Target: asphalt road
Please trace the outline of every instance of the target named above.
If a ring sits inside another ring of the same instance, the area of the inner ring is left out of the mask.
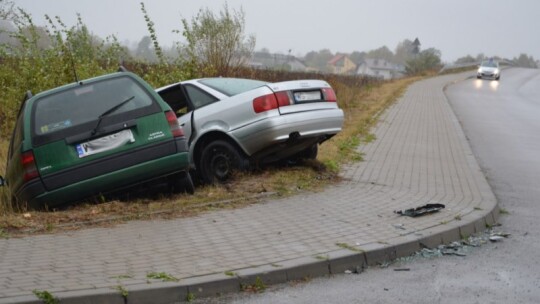
[[[512,68],[504,71],[499,82],[495,81],[471,79],[451,85],[446,89],[446,94],[470,142],[472,149],[494,192],[502,209],[509,213],[501,216],[499,229],[512,235],[501,242],[487,244],[471,251],[464,257],[420,258],[405,262],[400,262],[383,269],[374,267],[358,275],[353,274],[317,279],[304,283],[289,284],[272,287],[264,293],[252,295],[247,294],[233,295],[217,299],[205,299],[204,302],[223,303],[443,303],[540,303],[540,103],[540,70]]]

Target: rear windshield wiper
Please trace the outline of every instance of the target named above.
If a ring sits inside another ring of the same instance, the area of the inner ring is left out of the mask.
[[[115,111],[122,106],[129,102],[135,98],[135,96],[131,96],[125,100],[109,109],[100,115],[99,118],[98,122],[96,126],[93,130],[91,134],[93,137],[98,131],[98,130],[103,118],[111,113]]]

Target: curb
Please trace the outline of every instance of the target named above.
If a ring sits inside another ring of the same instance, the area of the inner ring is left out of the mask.
[[[389,244],[373,243],[364,245],[357,251],[346,249],[335,250],[327,253],[327,259],[319,259],[315,257],[306,257],[278,262],[271,265],[265,265],[238,270],[231,276],[221,273],[183,279],[179,282],[171,282],[131,285],[123,287],[129,292],[125,299],[119,291],[109,288],[100,288],[92,290],[69,291],[55,294],[62,304],[91,303],[116,304],[134,304],[147,303],[162,304],[187,302],[188,297],[198,298],[215,297],[227,293],[243,291],[243,286],[256,286],[262,282],[265,286],[331,275],[342,274],[348,271],[359,273],[369,266],[373,266],[399,258],[408,256],[424,248],[433,248],[439,245],[450,243],[480,232],[497,222],[500,212],[498,205],[495,205],[492,210],[480,214],[473,212],[459,221],[455,221],[446,225],[440,225],[418,232],[430,235],[420,236],[413,234],[409,234],[389,240]],[[6,303],[19,304],[36,304],[44,302],[32,296],[24,296],[5,299],[0,299],[0,304]]]

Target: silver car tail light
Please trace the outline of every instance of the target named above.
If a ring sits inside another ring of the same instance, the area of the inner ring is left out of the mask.
[[[180,137],[184,136],[184,133],[182,128],[178,122],[176,115],[171,111],[167,111],[166,113],[165,111],[166,118],[169,124],[170,129],[173,136],[174,137]]]
[[[280,107],[285,106],[287,106],[291,104],[291,99],[288,91],[282,91],[280,92],[276,92],[275,95],[277,99],[279,108]]]
[[[290,97],[287,91],[281,91],[283,92],[278,92],[265,95],[258,97],[253,100],[253,106],[255,113],[259,113],[271,110],[283,106],[287,106],[291,104]]]
[[[333,89],[331,88],[324,88],[322,89],[324,100],[326,101],[333,102],[337,102],[337,98],[335,93]]]

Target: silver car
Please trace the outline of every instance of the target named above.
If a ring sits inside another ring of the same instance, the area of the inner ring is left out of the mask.
[[[485,78],[499,80],[500,78],[500,68],[498,62],[497,62],[493,60],[484,60],[480,65],[477,71],[477,77],[478,79]]]
[[[227,180],[233,171],[287,159],[316,158],[318,145],[340,132],[344,121],[343,111],[337,105],[335,92],[327,82],[319,80],[304,80],[270,83],[256,80],[232,78],[205,78],[185,81],[163,87],[156,90],[161,97],[169,104],[176,113],[180,124],[189,140],[190,152],[190,162],[204,183],[210,183]]]

